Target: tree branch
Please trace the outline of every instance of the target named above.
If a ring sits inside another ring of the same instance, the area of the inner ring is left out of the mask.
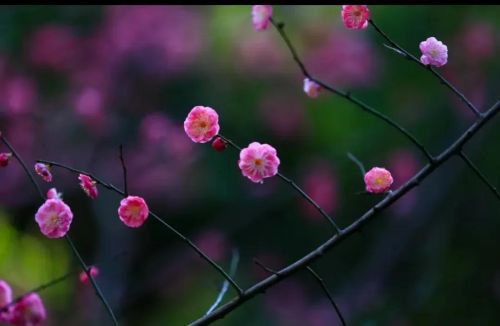
[[[174,233],[175,235],[187,244],[203,259],[219,272],[221,276],[227,280],[231,284],[238,294],[238,295],[242,295],[243,291],[231,277],[215,262],[210,258],[190,240],[163,219],[156,214],[150,210],[149,214],[157,221]],[[86,174],[99,184],[105,188],[119,194],[124,197],[126,196],[126,193],[122,190],[113,185],[102,180],[91,173],[70,167],[66,165],[57,162],[44,160],[36,160],[39,162],[62,168],[76,174]]]
[[[463,93],[462,93],[439,73],[433,69],[430,65],[426,65],[420,62],[421,61],[406,50],[400,46],[387,36],[375,23],[371,18],[369,22],[378,33],[395,48],[388,47],[395,51],[399,54],[404,55],[408,59],[416,63],[423,68],[431,72],[434,76],[440,80],[441,84],[445,85],[449,89],[463,102],[464,102],[469,109],[478,117],[482,115],[472,103],[467,99]]]
[[[383,121],[397,130],[410,140],[415,146],[419,148],[421,152],[425,155],[429,162],[433,162],[434,158],[424,146],[421,142],[416,139],[411,133],[387,116],[371,107],[355,97],[349,92],[342,91],[331,86],[315,78],[309,73],[301,59],[299,57],[293,45],[290,41],[284,30],[284,23],[278,23],[271,18],[271,22],[285,42],[295,61],[301,70],[304,76],[317,83],[322,87],[330,92],[342,97],[356,105],[364,111],[373,115]]]
[[[222,318],[247,301],[300,270],[304,268],[321,257],[327,252],[354,234],[375,217],[379,213],[387,208],[412,189],[417,186],[435,170],[447,161],[453,156],[459,154],[464,144],[480,130],[484,124],[493,118],[500,110],[500,101],[497,102],[447,148],[432,162],[430,162],[403,185],[388,195],[365,213],[340,233],[330,238],[321,245],[293,263],[282,269],[275,274],[257,283],[248,289],[239,297],[234,298],[230,301],[216,310],[211,314],[192,322],[190,326],[201,325],[207,325]]]
[[[480,171],[477,167],[466,155],[463,151],[460,151],[459,155],[463,160],[474,172],[488,187],[499,200],[500,200],[500,194],[495,186],[494,186],[489,182],[484,174],[480,172]]]

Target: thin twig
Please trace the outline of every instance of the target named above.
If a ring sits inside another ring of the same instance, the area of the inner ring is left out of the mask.
[[[499,100],[446,149],[433,161],[428,163],[408,181],[403,185],[385,197],[346,228],[341,233],[330,238],[318,247],[299,259],[265,279],[255,284],[245,291],[243,295],[235,298],[220,307],[210,314],[192,322],[190,326],[201,325],[207,325],[222,318],[239,307],[244,303],[278,283],[294,274],[312,263],[353,235],[380,213],[389,207],[404,195],[417,186],[437,169],[454,155],[458,155],[464,145],[489,121],[500,111],[500,101]]]
[[[29,179],[34,186],[38,193],[42,199],[43,200],[45,200],[45,197],[40,187],[36,181],[31,171],[27,166],[21,157],[17,152],[14,147],[10,144],[3,134],[0,134],[0,138],[1,138],[3,143],[7,146],[19,163],[24,170]]]
[[[312,275],[320,285],[326,295],[334,308],[338,316],[341,321],[342,325],[346,326],[346,323],[341,312],[330,293],[324,281],[310,266],[306,266],[306,268]]]
[[[277,276],[279,276],[279,272],[266,266],[256,258],[254,258],[253,261],[254,263],[267,272]]]
[[[334,221],[332,217],[329,216],[320,205],[316,202],[304,191],[292,180],[281,173],[277,173],[278,177],[282,179],[282,180],[286,182],[294,189],[307,201],[318,210],[318,211],[332,226],[339,235],[342,231]],[[219,137],[225,141],[231,146],[237,150],[241,152],[241,147],[236,144],[235,142],[224,136],[218,133],[218,137]]]
[[[353,155],[352,153],[348,152],[347,154],[348,158],[356,164],[360,170],[362,177],[364,178],[366,171],[362,162]]]
[[[75,246],[68,233],[65,237],[67,241],[78,261],[82,268],[85,272],[87,276],[90,280],[95,290],[98,297],[99,297],[113,321],[114,325],[119,325],[119,324],[115,316],[111,307],[105,298],[100,288],[97,284],[90,272],[90,270],[82,258]]]
[[[271,22],[285,42],[294,60],[298,65],[304,76],[315,82],[325,89],[332,93],[342,97],[356,105],[364,111],[373,115],[386,123],[396,129],[411,141],[425,155],[429,162],[433,162],[434,158],[421,142],[416,139],[411,133],[387,116],[353,96],[352,96],[351,92],[342,91],[331,86],[320,80],[315,78],[310,74],[302,61],[299,57],[294,47],[284,30],[284,23],[278,23],[271,19]]]
[[[223,284],[219,293],[215,301],[206,313],[205,315],[211,314],[210,313],[214,310],[215,310],[222,300],[227,291],[229,287],[229,282],[226,280],[224,280]],[[232,254],[232,255],[229,274],[233,277],[234,277],[239,261],[239,252],[237,249],[233,249]]]
[[[120,159],[121,163],[123,172],[123,179],[125,196],[128,196],[128,191],[127,174],[127,170],[123,153],[123,147],[121,143],[119,147]]]
[[[38,293],[51,287],[57,284],[62,282],[71,276],[81,273],[81,267],[68,272],[67,273],[52,280],[48,282],[38,286],[20,295],[7,304],[0,308],[0,313],[4,312],[10,307],[14,305],[22,299],[27,295],[31,293]],[[114,258],[124,253],[123,251],[114,256]],[[98,266],[102,264],[92,264],[92,266]]]
[[[87,269],[85,264],[76,248],[69,237],[69,235],[66,235],[66,239],[70,245],[74,255],[76,256],[82,267],[85,271],[88,277],[91,281],[94,288],[99,298],[103,303],[105,307],[113,321],[116,326],[118,323],[111,308],[108,304],[99,287]],[[45,199],[45,197],[34,177],[31,172],[27,167],[20,155],[19,155],[15,149],[2,134],[1,137],[4,143],[11,151],[24,170],[31,182],[37,190],[43,202]]]
[[[380,35],[395,48],[388,47],[395,51],[399,50],[398,54],[402,54],[406,56],[406,58],[416,63],[420,66],[429,71],[437,78],[441,81],[440,82],[453,92],[460,100],[464,102],[469,109],[478,117],[481,117],[482,114],[477,109],[465,96],[462,92],[461,92],[446,79],[429,65],[426,65],[422,63],[413,55],[396,43],[384,32],[378,27],[372,19],[370,19],[369,22]]]
[[[463,151],[460,151],[459,155],[464,161],[474,172],[488,187],[499,200],[500,200],[500,194],[496,187],[491,184],[486,177],[478,168],[466,155]]]
[[[175,235],[187,244],[208,263],[222,275],[233,287],[240,296],[244,292],[231,277],[215,262],[210,258],[190,240],[163,219],[156,214],[150,210],[149,214],[157,221],[174,233]],[[100,178],[91,173],[68,166],[57,162],[45,160],[36,160],[39,162],[62,168],[76,174],[86,174],[99,184],[105,188],[121,195],[125,197],[126,195],[124,191],[111,184],[104,181]]]

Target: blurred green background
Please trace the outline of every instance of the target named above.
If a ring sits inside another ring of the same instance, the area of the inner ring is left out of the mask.
[[[242,176],[236,163],[239,154],[230,148],[219,154],[207,144],[192,144],[181,127],[188,112],[195,105],[211,106],[219,112],[222,133],[244,147],[254,140],[274,145],[281,160],[280,171],[298,183],[345,227],[382,198],[356,194],[365,187],[359,170],[346,156],[351,151],[369,168],[379,166],[390,169],[395,179],[394,189],[406,181],[425,164],[425,159],[405,137],[344,99],[325,93],[317,99],[308,98],[302,91],[302,76],[275,29],[256,32],[251,25],[251,5],[239,6],[6,6],[0,7],[0,129],[32,167],[36,159],[50,159],[92,172],[121,188],[122,180],[118,148],[123,143],[129,174],[129,192],[146,198],[148,205],[228,269],[233,247],[241,254],[236,279],[245,289],[268,275],[252,263],[255,257],[274,269],[283,267],[310,251],[331,235],[325,221],[278,177],[257,185]],[[500,261],[497,255],[500,203],[460,159],[455,157],[347,242],[332,251],[312,267],[324,278],[349,325],[494,325],[500,321]],[[85,197],[74,174],[54,169],[54,182],[41,187],[57,187],[75,214],[70,233],[88,263],[96,263],[102,272],[96,278],[123,325],[183,325],[203,315],[214,301],[222,282],[218,274],[166,229],[151,219],[140,229],[128,229],[116,216],[120,197],[101,188],[97,201]],[[365,30],[345,30],[340,17],[341,5],[331,6],[274,6],[273,18],[285,22],[287,33],[313,75],[346,90],[405,126],[435,155],[444,149],[474,121],[474,115],[430,74],[384,47],[382,38],[370,27]],[[438,70],[458,87],[483,112],[498,99],[500,64],[498,60],[500,13],[499,6],[370,6],[373,20],[397,42],[419,58],[419,43],[433,35],[448,46],[448,64]],[[33,219],[41,201],[16,162],[0,170],[0,278],[12,284],[15,296],[78,267],[65,241],[44,238]],[[338,325],[338,317],[310,274],[301,272],[240,307],[215,325]],[[89,284],[81,284],[75,276],[41,293],[48,312],[47,325],[106,325],[109,319]],[[500,186],[498,142],[500,138],[499,119],[491,121],[464,149],[494,185]]]

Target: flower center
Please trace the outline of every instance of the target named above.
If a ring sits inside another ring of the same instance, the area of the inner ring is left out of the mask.
[[[261,167],[259,166],[263,165],[263,160],[259,158],[260,159],[256,159],[254,163],[256,167]]]
[[[56,226],[58,223],[59,218],[57,213],[55,212],[54,212],[50,214],[48,218],[48,224],[52,226]]]

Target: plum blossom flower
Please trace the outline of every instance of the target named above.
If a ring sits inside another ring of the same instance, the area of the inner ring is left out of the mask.
[[[432,65],[438,67],[445,65],[447,62],[448,54],[448,50],[446,45],[439,41],[434,37],[430,37],[426,40],[421,42],[419,46],[422,53],[420,60],[421,63],[425,65]]]
[[[208,142],[219,132],[220,128],[218,122],[218,116],[217,112],[213,109],[209,107],[199,106],[195,106],[189,113],[184,123],[184,129],[186,133],[191,139],[193,142],[200,143],[204,143]]]
[[[118,210],[119,217],[122,222],[128,226],[134,228],[140,227],[148,217],[149,213],[149,209],[144,199],[140,197],[136,196],[129,196],[121,200],[119,209]]]
[[[79,278],[82,283],[87,283],[89,279],[86,272],[84,271],[83,271],[79,274]],[[92,277],[99,275],[99,270],[97,267],[93,266],[91,266],[89,272]]]
[[[310,97],[312,98],[316,98],[318,97],[321,90],[321,86],[314,81],[309,79],[310,78],[305,78],[304,80],[304,84],[303,88],[305,93]]]
[[[62,201],[62,193],[58,193],[56,189],[54,188],[52,188],[48,190],[47,195],[47,199],[61,199]]]
[[[10,287],[9,283],[5,282],[4,280],[0,280],[0,308],[8,304],[12,301],[12,290]],[[6,312],[2,313],[2,311],[0,311],[0,323],[4,317],[5,318]]]
[[[351,29],[365,29],[368,25],[368,21],[370,18],[370,12],[367,5],[343,5],[342,8],[341,14],[343,22],[346,28]]]
[[[21,326],[37,326],[41,325],[46,319],[46,313],[44,305],[41,299],[37,293],[30,293],[24,297],[13,306],[12,311],[12,315],[9,321],[12,325]]]
[[[252,8],[252,21],[253,25],[256,30],[263,30],[267,29],[268,26],[272,15],[272,6],[270,5],[254,5]]]
[[[263,179],[274,176],[278,173],[278,167],[280,163],[276,149],[267,144],[261,144],[257,142],[252,142],[249,146],[241,150],[238,164],[244,176],[245,176],[255,183],[263,183]]]
[[[50,166],[43,163],[36,163],[34,168],[35,168],[36,173],[42,177],[44,181],[49,182],[53,181],[52,180],[52,175],[50,171]]]
[[[384,168],[374,167],[369,171],[365,174],[364,179],[366,187],[366,191],[377,194],[385,192],[389,190],[393,182],[392,176],[390,172]]]
[[[88,196],[93,199],[96,199],[98,195],[98,191],[96,185],[96,181],[95,181],[91,178],[88,176],[83,174],[79,174],[80,185],[81,187]]]
[[[12,153],[0,153],[0,166],[3,167],[7,166],[11,157],[12,157]]]
[[[59,238],[65,236],[69,229],[73,218],[73,214],[69,206],[63,202],[60,198],[56,198],[52,197],[52,191],[49,191],[52,198],[48,198],[40,207],[35,215],[35,220],[38,224],[42,233],[49,238]],[[54,192],[56,192],[54,188]]]

